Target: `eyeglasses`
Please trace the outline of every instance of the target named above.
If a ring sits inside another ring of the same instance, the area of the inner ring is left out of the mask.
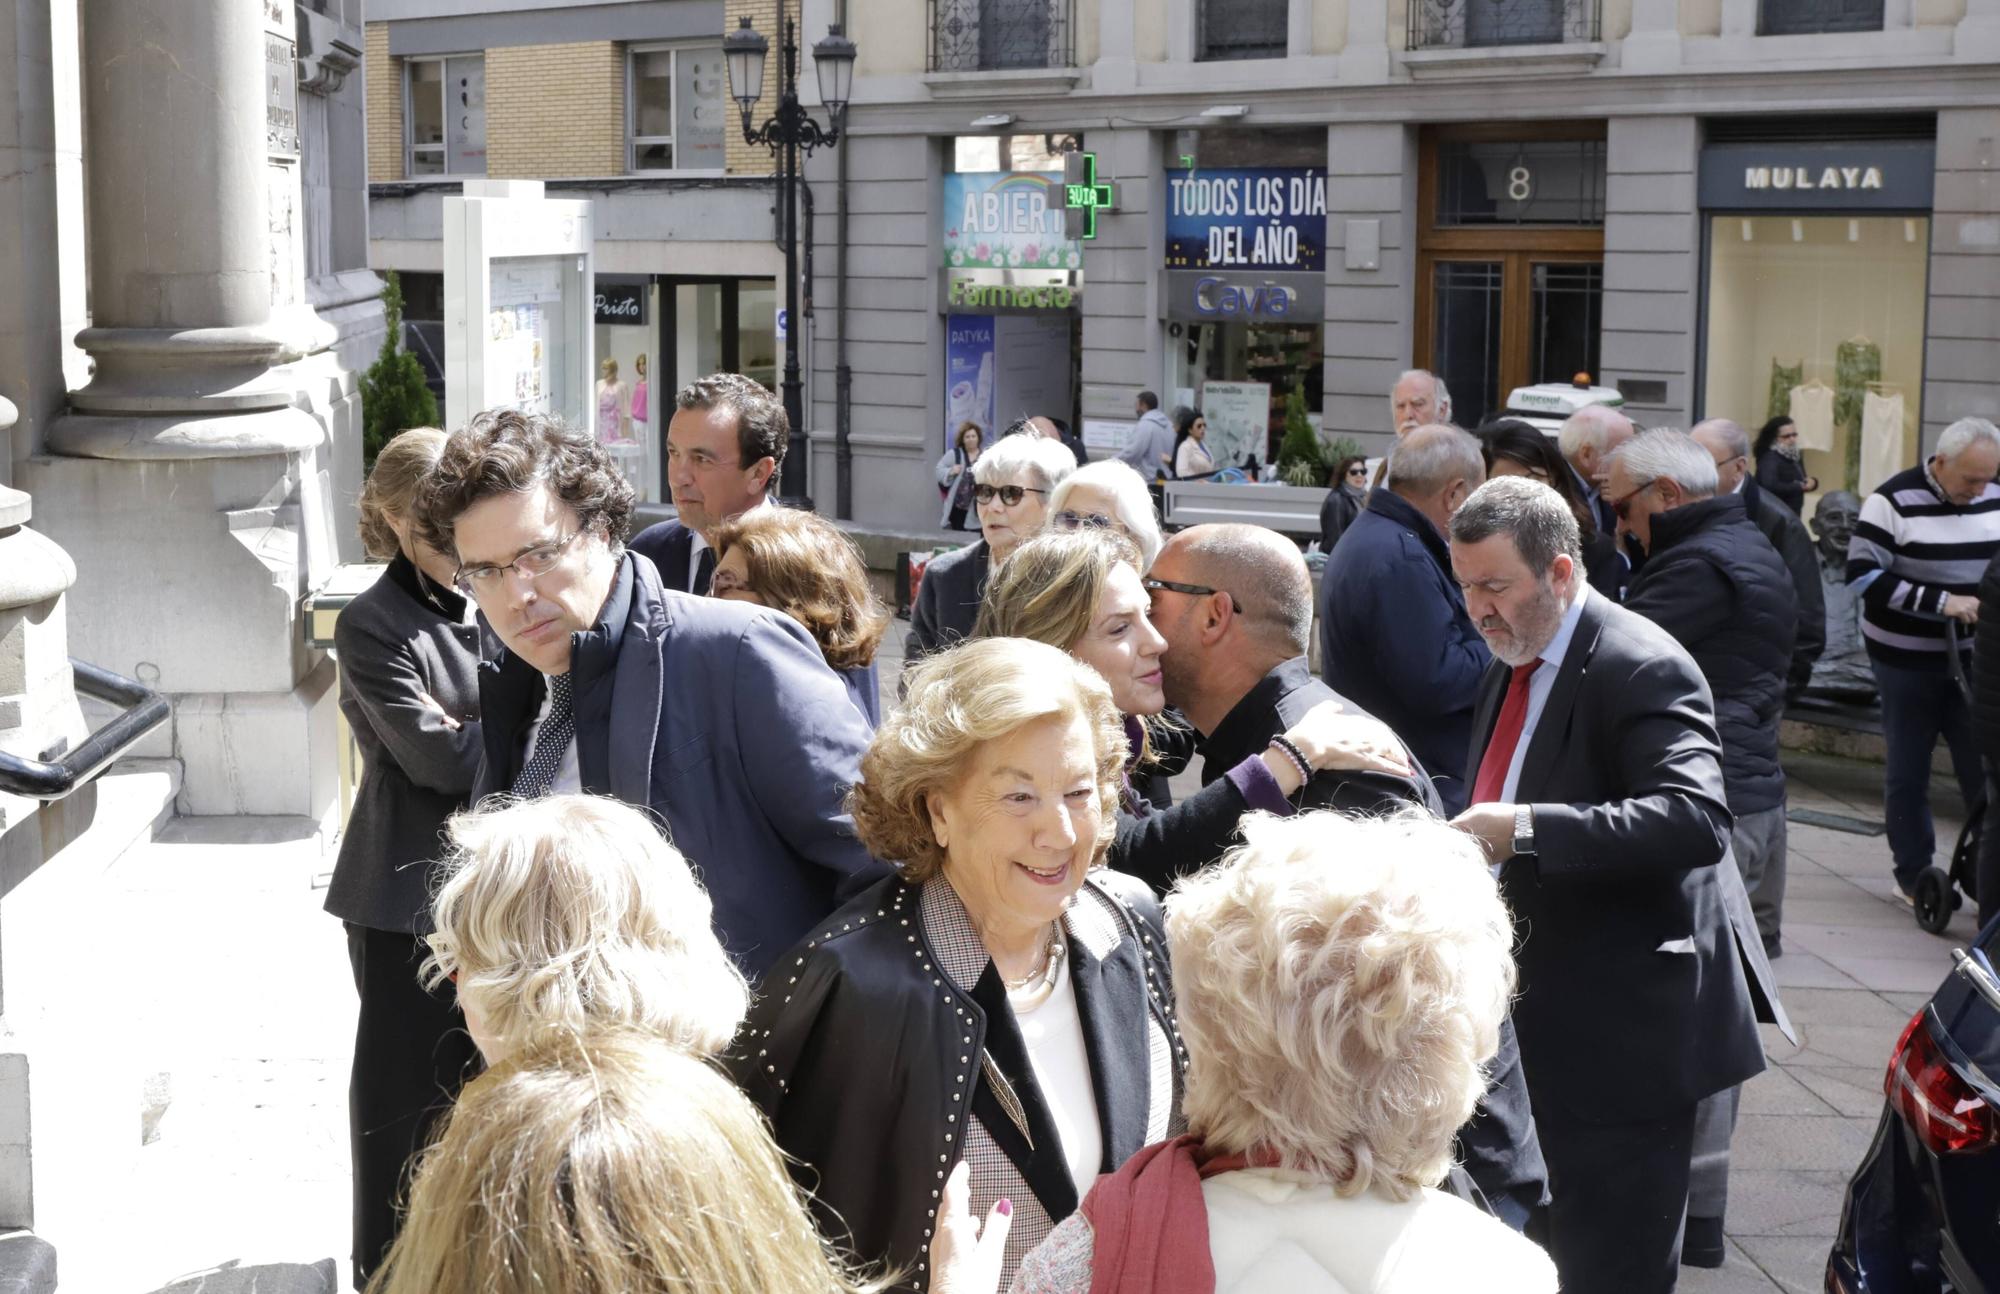
[[[1229,598],[1232,608],[1240,611],[1240,605],[1230,593],[1212,587],[1148,577],[1141,580],[1143,587],[1150,591],[1169,591],[1197,597],[1207,597],[1220,593]]]
[[[1109,529],[1120,528],[1119,522],[1113,517],[1100,513],[1081,513],[1069,510],[1062,510],[1055,515],[1055,524],[1059,529],[1074,530],[1086,527],[1096,529]]]
[[[1046,495],[1048,490],[1016,485],[998,486],[981,484],[975,486],[973,491],[976,502],[981,505],[991,502],[996,496],[1007,506],[1011,507],[1019,504],[1027,494]]]
[[[1628,520],[1631,506],[1638,496],[1653,488],[1657,481],[1650,481],[1638,487],[1618,500],[1610,501],[1610,505],[1616,517],[1621,521]]]
[[[1364,465],[1357,464],[1349,467],[1346,474],[1350,477],[1365,479],[1367,474],[1366,469]]]
[[[531,579],[548,573],[559,564],[568,548],[584,532],[579,529],[558,540],[532,548],[505,564],[462,567],[454,574],[453,583],[462,593],[473,596],[498,589],[506,572],[516,570]]]

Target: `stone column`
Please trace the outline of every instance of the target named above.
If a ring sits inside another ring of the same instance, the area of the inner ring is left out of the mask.
[[[304,301],[296,108],[266,96],[292,86],[293,6],[273,0],[193,0],[165,7],[147,0],[81,0],[92,325],[77,338],[96,371],[46,434],[47,456],[27,465],[49,533],[67,546],[87,574],[77,594],[75,654],[166,691],[176,702],[170,752],[184,762],[182,812],[324,815],[335,786],[331,663],[302,644],[298,599],[332,567],[329,435],[359,435],[352,381],[327,351],[336,337]]]

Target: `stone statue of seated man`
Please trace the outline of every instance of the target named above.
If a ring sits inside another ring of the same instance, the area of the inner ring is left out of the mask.
[[[1860,515],[1861,502],[1854,493],[1836,490],[1820,497],[1810,523],[1817,545],[1826,610],[1826,643],[1805,690],[1806,695],[1847,702],[1874,702],[1878,693],[1868,659],[1861,629],[1861,593],[1847,585],[1845,574],[1848,547]]]

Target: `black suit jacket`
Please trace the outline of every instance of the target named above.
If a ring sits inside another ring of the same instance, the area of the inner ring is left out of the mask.
[[[983,539],[969,546],[934,557],[926,567],[910,617],[911,628],[905,642],[905,665],[911,665],[927,655],[944,650],[971,635],[987,585],[991,562],[989,547]]]
[[[649,558],[657,569],[665,587],[678,592],[689,592],[694,532],[677,519],[655,524],[634,535],[627,545],[628,550]]]
[[[1515,800],[1533,806],[1536,854],[1507,859],[1499,879],[1517,928],[1520,983],[1514,1014],[1524,1066],[1537,1108],[1587,1123],[1631,1123],[1664,1116],[1761,1072],[1765,1061],[1718,864],[1730,866],[1730,833],[1711,698],[1698,668],[1671,634],[1588,591],[1577,627],[1524,756]],[[1497,660],[1483,685],[1467,767],[1479,767],[1510,672]]]

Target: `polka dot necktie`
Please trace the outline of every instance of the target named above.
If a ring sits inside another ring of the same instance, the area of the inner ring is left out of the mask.
[[[551,700],[548,712],[538,730],[532,755],[513,783],[512,792],[516,797],[535,798],[548,794],[574,736],[571,675],[566,673],[547,677]]]

